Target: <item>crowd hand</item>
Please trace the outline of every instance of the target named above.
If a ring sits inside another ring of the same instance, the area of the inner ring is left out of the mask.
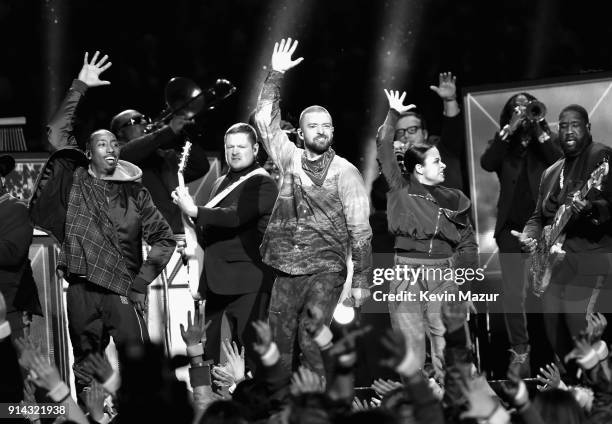
[[[535,252],[537,246],[537,242],[535,239],[528,237],[524,233],[513,230],[511,230],[511,234],[516,237],[517,237],[521,247],[521,251],[531,254]]]
[[[384,91],[389,103],[389,108],[394,110],[401,114],[410,110],[416,107],[414,104],[404,105],[403,103],[406,96],[406,92],[402,92],[402,94],[397,90],[390,90],[384,89]]]
[[[322,309],[318,306],[314,305],[310,305],[307,309],[307,317],[304,323],[305,330],[313,337],[317,335],[324,325],[324,318]]]
[[[143,317],[147,308],[147,295],[134,290],[130,290],[128,294],[129,299],[138,313]]]
[[[173,201],[181,210],[192,218],[196,218],[198,214],[198,209],[193,200],[186,187],[177,187],[171,194]]]
[[[577,215],[584,213],[588,213],[592,210],[593,206],[592,202],[586,199],[582,200],[579,198],[578,193],[575,193],[571,204],[572,212]]]
[[[544,383],[541,385],[537,385],[537,389],[541,391],[559,388],[561,383],[560,371],[554,363],[551,363],[540,369],[540,373],[536,377],[539,382]]]
[[[351,291],[350,297],[348,298],[348,302],[350,306],[357,307],[361,307],[370,296],[371,294],[370,290],[366,288],[352,288]]]
[[[367,401],[363,401],[359,399],[359,398],[355,396],[352,402],[352,409],[354,412],[365,411],[369,410],[370,409],[370,405],[368,405]]]
[[[307,393],[323,393],[325,389],[322,381],[319,375],[304,366],[300,366],[297,372],[294,372],[292,377],[290,390],[292,395],[296,396]]]
[[[364,327],[353,330],[345,335],[330,348],[329,353],[340,361],[342,366],[347,367],[351,367],[355,364],[357,357],[355,350],[356,344],[356,339],[368,333],[373,327],[369,325]],[[345,357],[345,355],[350,355],[349,357]]]
[[[94,421],[99,422],[104,418],[104,413],[106,393],[102,385],[95,381],[83,391],[82,399],[90,416]]]
[[[245,379],[245,358],[244,360],[245,353],[244,346],[240,351],[238,347],[235,342],[230,343],[229,339],[225,339],[222,344],[222,349],[227,358],[227,371],[233,376],[236,383],[237,384]]]
[[[186,125],[193,123],[192,119],[187,118],[186,116],[182,115],[178,114],[180,115],[175,115],[170,121],[168,125],[172,130],[175,134],[179,134],[183,129]]]
[[[234,377],[231,373],[227,371],[226,367],[217,366],[212,369],[212,373],[214,380],[215,384],[220,387],[230,387],[237,383]]]
[[[402,383],[395,381],[389,379],[385,380],[379,378],[373,381],[371,387],[378,395],[383,397],[395,390],[399,388],[403,387]]]
[[[483,374],[474,378],[462,379],[459,380],[459,386],[464,396],[468,400],[469,409],[459,415],[461,419],[469,418],[480,419],[490,416],[497,406],[497,401],[493,398],[491,389],[486,380]]]
[[[589,338],[586,330],[582,330],[577,337],[573,337],[574,343],[574,349],[569,353],[565,356],[564,360],[566,363],[572,359],[581,358],[587,355],[592,348],[591,344],[589,342]]]
[[[15,344],[19,352],[19,357],[18,361],[21,367],[25,369],[29,369],[35,355],[41,354],[41,350],[38,344],[35,343],[29,333],[25,333],[24,336],[19,338],[15,340]]]
[[[219,401],[230,400],[233,398],[227,389],[228,388],[224,388],[218,392],[214,392],[210,394],[211,399],[214,401]]]
[[[191,311],[188,311],[187,316],[187,327],[186,331],[183,324],[180,325],[181,336],[186,346],[192,346],[197,345],[200,343],[205,344],[206,340],[206,331],[210,324],[210,321],[206,323],[205,322],[203,313],[197,313],[194,322],[192,322],[191,317]]]
[[[442,319],[446,329],[450,333],[464,327],[464,325],[467,321],[469,312],[476,312],[472,302],[454,301],[456,302],[447,302],[442,304]]]
[[[522,380],[518,374],[513,371],[509,371],[507,376],[507,380],[502,382],[500,386],[501,388],[500,394],[503,400],[513,407],[515,408],[519,408],[524,405],[517,403],[517,401],[521,402],[517,397]],[[528,400],[528,396],[526,399]]]
[[[30,372],[28,378],[38,386],[48,391],[50,391],[63,381],[62,380],[56,367],[50,363],[48,359],[38,352],[35,352],[31,355],[28,368]]]
[[[112,367],[106,358],[100,353],[90,353],[84,361],[83,360],[82,368],[85,372],[93,376],[98,382],[103,383],[107,381],[111,377],[113,373]]]
[[[456,99],[456,78],[451,72],[439,73],[439,82],[438,86],[432,85],[431,84],[430,89],[436,93],[442,100],[449,101]]]
[[[587,330],[586,330],[589,342],[592,344],[596,343],[600,340],[607,325],[607,321],[604,315],[600,313],[589,313],[586,318],[587,320]]]
[[[274,71],[284,72],[296,66],[304,60],[303,56],[293,61],[291,57],[297,48],[298,44],[296,39],[292,44],[292,39],[288,38],[287,40],[283,39],[279,42],[275,43],[274,49],[271,60],[271,66]]]
[[[255,330],[256,336],[256,342],[253,343],[253,348],[255,352],[262,356],[267,353],[272,343],[272,334],[271,329],[268,323],[260,320],[252,323]]]
[[[402,365],[401,374],[407,376],[416,375],[420,370],[416,356],[411,348],[410,350],[404,337],[400,332],[389,329],[380,341],[383,347],[387,352],[387,358],[381,360],[379,364],[395,370],[400,364]]]
[[[84,83],[89,87],[108,85],[112,84],[108,81],[99,79],[100,74],[107,70],[112,66],[112,62],[107,62],[108,58],[108,55],[104,55],[98,62],[99,51],[96,51],[90,62],[88,62],[88,52],[85,53],[83,66],[78,75],[78,79]]]

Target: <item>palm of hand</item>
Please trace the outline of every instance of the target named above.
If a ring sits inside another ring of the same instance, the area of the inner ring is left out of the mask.
[[[79,74],[78,78],[84,82],[89,86],[97,86],[102,84],[99,78],[99,74],[103,71],[98,67],[94,65],[84,65]]]
[[[456,95],[456,87],[455,83],[451,82],[444,82],[439,85],[439,86],[437,91],[439,96],[443,99],[452,98]]]

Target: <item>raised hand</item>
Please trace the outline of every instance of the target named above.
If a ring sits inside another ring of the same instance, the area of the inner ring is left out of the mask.
[[[517,397],[519,394],[521,385],[526,386],[525,384],[517,373],[512,371],[508,371],[507,380],[501,383],[501,390],[500,395],[502,399],[515,408],[519,408],[529,401],[528,393],[526,387],[524,389],[522,397]]]
[[[256,333],[257,341],[253,345],[253,349],[262,357],[269,349],[271,345],[272,341],[272,336],[271,329],[269,324],[263,321],[256,321],[252,323]]]
[[[31,372],[28,378],[33,381],[36,385],[48,391],[50,391],[63,381],[62,380],[56,367],[50,363],[48,359],[38,352],[36,352],[31,355],[29,363],[27,367]]]
[[[180,326],[181,336],[187,347],[197,345],[200,343],[205,344],[206,338],[206,329],[210,326],[210,321],[207,323],[204,322],[204,317],[202,313],[196,314],[196,319],[192,324],[191,315],[191,311],[188,311],[187,318],[187,327],[186,331],[182,323]]]
[[[291,57],[297,48],[298,44],[296,39],[292,44],[292,39],[288,38],[287,40],[283,39],[279,42],[275,43],[274,49],[271,60],[272,69],[279,72],[284,72],[296,66],[304,60],[303,56],[293,61]]]
[[[461,413],[460,418],[463,419],[468,418],[481,419],[490,416],[493,411],[498,407],[497,402],[491,395],[494,394],[483,375],[474,378],[470,378],[466,380],[460,380],[459,383],[460,388],[463,394],[468,401],[469,409],[466,411]]]
[[[592,350],[592,346],[589,342],[588,337],[586,330],[582,330],[578,336],[573,338],[575,347],[572,351],[565,356],[564,360],[566,363],[570,360],[576,358],[581,358],[585,356]]]
[[[542,391],[557,388],[559,388],[561,384],[561,380],[560,371],[554,363],[551,363],[540,369],[540,373],[536,377],[539,382],[544,383],[541,385],[537,385],[538,390]]]
[[[537,245],[537,243],[535,239],[529,237],[524,233],[513,230],[511,230],[511,234],[516,237],[517,237],[519,242],[521,246],[522,251],[530,254],[535,252]]]
[[[319,375],[315,373],[306,367],[300,366],[298,371],[293,373],[290,391],[295,396],[306,393],[324,393],[324,386]]]
[[[102,73],[112,66],[112,62],[107,62],[108,58],[108,55],[104,55],[98,62],[99,51],[96,51],[90,62],[88,62],[88,52],[85,53],[83,66],[78,75],[78,79],[83,82],[89,87],[93,87],[112,84],[108,81],[99,79],[100,74]]]
[[[395,381],[389,380],[377,379],[372,383],[371,387],[379,396],[383,397],[395,390],[399,388],[403,387],[402,383]]]
[[[587,320],[587,332],[588,338],[591,344],[593,344],[599,341],[604,331],[607,326],[607,321],[604,315],[600,313],[589,313],[586,318]]]
[[[449,101],[456,99],[456,78],[451,72],[439,73],[439,82],[438,86],[432,85],[431,84],[430,89],[436,93],[443,100]]]
[[[105,390],[102,385],[94,381],[91,386],[87,390],[83,392],[82,398],[87,410],[94,421],[99,422],[104,418],[104,403],[106,396]]]
[[[384,89],[384,91],[389,103],[389,108],[395,110],[400,114],[405,112],[416,107],[414,104],[404,105],[403,103],[406,96],[406,92],[404,92],[400,95],[399,91],[394,90],[390,90]]]
[[[83,361],[82,366],[83,371],[93,376],[98,382],[103,383],[107,381],[113,374],[113,370],[111,366],[106,357],[99,353],[90,353],[87,358]]]
[[[235,342],[230,343],[228,339],[225,339],[222,344],[222,349],[227,358],[227,362],[226,367],[228,372],[233,376],[236,383],[242,382],[245,378],[245,364],[244,353],[245,355],[244,346],[240,351],[238,347]]]
[[[215,384],[220,387],[230,387],[234,384],[237,384],[237,382],[232,374],[233,373],[228,372],[226,367],[217,366],[212,369],[212,375],[214,379]]]
[[[363,401],[358,398],[359,397],[354,397],[354,398],[352,402],[352,410],[355,412],[364,411],[368,411],[366,410],[370,409],[370,405],[368,405],[367,401]]]

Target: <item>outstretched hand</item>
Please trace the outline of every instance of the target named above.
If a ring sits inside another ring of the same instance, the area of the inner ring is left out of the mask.
[[[516,237],[517,237],[521,247],[521,251],[528,253],[534,253],[537,247],[537,243],[535,239],[529,237],[524,233],[513,230],[511,230],[511,234]]]
[[[406,92],[402,92],[400,96],[400,92],[396,90],[390,90],[384,89],[384,91],[389,103],[389,108],[395,110],[400,114],[405,112],[416,107],[414,104],[404,105],[403,103],[406,96]]]
[[[192,323],[191,316],[191,311],[188,311],[187,318],[187,327],[186,331],[183,324],[180,324],[181,337],[187,346],[192,346],[196,345],[200,343],[205,344],[206,338],[206,330],[209,326],[211,322],[205,323],[203,313],[197,313],[193,322]]]
[[[284,72],[296,66],[304,60],[303,56],[293,61],[291,57],[297,48],[298,44],[297,40],[292,41],[289,37],[287,40],[283,39],[279,42],[275,43],[274,49],[271,60],[272,69],[279,72]]]
[[[260,320],[252,323],[253,328],[254,327],[256,335],[256,342],[253,343],[253,349],[262,357],[269,349],[272,343],[272,334],[271,329],[268,323]]]
[[[100,74],[107,70],[112,66],[112,62],[107,62],[108,59],[108,55],[104,55],[98,62],[99,51],[96,51],[90,62],[88,62],[88,52],[85,53],[83,66],[78,75],[78,79],[84,83],[89,87],[93,87],[112,84],[108,81],[99,79]]]
[[[449,101],[456,99],[456,78],[451,72],[439,73],[439,82],[438,86],[432,85],[431,84],[430,89],[436,93],[443,100]]]

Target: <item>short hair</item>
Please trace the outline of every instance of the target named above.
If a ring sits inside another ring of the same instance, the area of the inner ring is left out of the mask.
[[[414,170],[417,164],[423,165],[424,163],[426,152],[435,146],[435,144],[427,143],[416,143],[408,147],[404,155],[404,164],[408,172],[412,173]]]
[[[562,109],[559,115],[559,121],[560,119],[562,114],[567,111],[573,111],[579,114],[586,124],[590,124],[588,113],[585,108],[577,104],[570,104]]]
[[[422,131],[426,131],[427,129],[427,125],[426,121],[424,117],[421,113],[414,111],[409,110],[400,114],[398,120],[404,117],[407,117],[412,116],[418,119],[419,119]]]
[[[304,109],[301,113],[299,119],[299,125],[301,128],[303,120],[303,119],[306,114],[320,112],[326,113],[330,118],[331,121],[331,115],[326,108],[317,105],[313,105]]]
[[[252,145],[254,145],[257,143],[258,139],[256,130],[249,124],[240,122],[233,125],[229,127],[224,136],[224,141],[228,135],[233,134],[247,134],[248,138]]]
[[[94,141],[95,136],[107,133],[111,135],[116,139],[117,139],[116,135],[112,132],[106,129],[99,129],[91,133],[87,142],[86,147],[86,151],[89,151]]]

